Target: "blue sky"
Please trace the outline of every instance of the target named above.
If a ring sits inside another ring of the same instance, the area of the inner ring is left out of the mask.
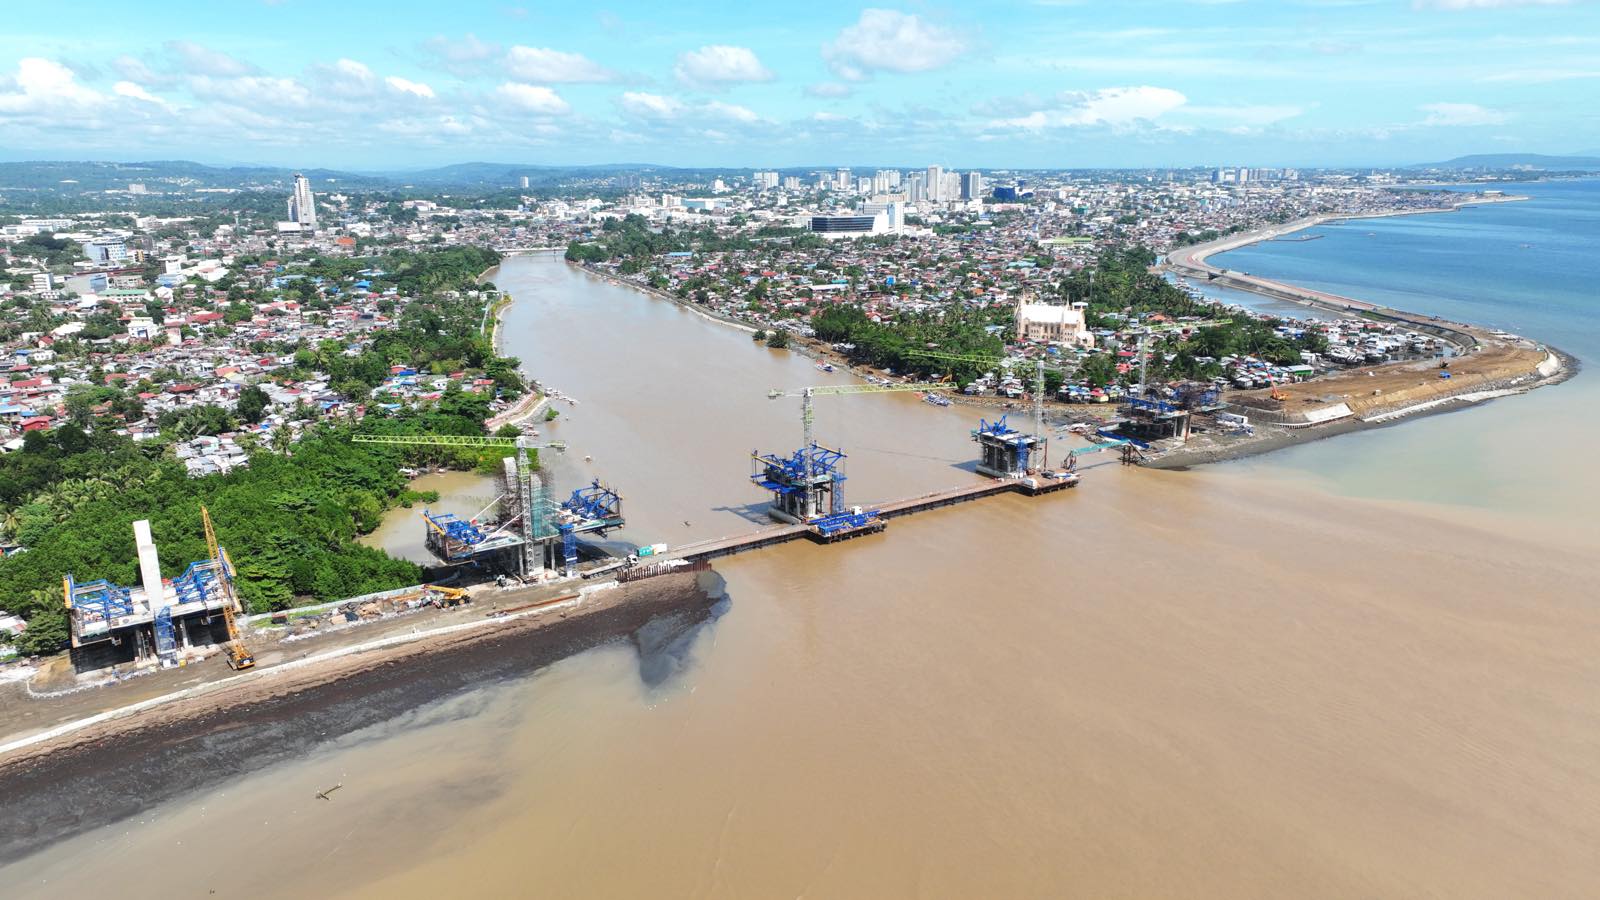
[[[1025,167],[1386,164],[1426,161],[1479,152],[1600,151],[1600,1],[1552,0],[1046,0],[984,3],[677,3],[389,0],[79,0],[66,6],[10,3],[0,13],[0,159],[151,159],[392,169],[476,160],[553,164],[625,162],[756,167],[830,165]]]

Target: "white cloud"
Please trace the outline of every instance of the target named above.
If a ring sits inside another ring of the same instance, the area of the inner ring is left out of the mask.
[[[400,118],[387,120],[379,123],[375,126],[379,131],[415,139],[433,139],[443,136],[463,136],[473,133],[474,129],[471,124],[451,115],[443,115],[438,117],[424,118]]]
[[[643,92],[628,91],[622,94],[618,101],[620,108],[626,113],[643,118],[664,119],[675,117],[683,111],[685,107],[681,101],[672,97]]]
[[[169,83],[175,80],[171,76],[160,74],[153,70],[143,61],[130,55],[122,55],[111,61],[110,65],[112,69],[126,80],[141,84],[160,84]]]
[[[365,64],[349,59],[340,59],[332,64],[317,64],[308,68],[308,73],[317,84],[319,92],[327,96],[347,100],[363,99],[372,96],[377,90],[379,79]]]
[[[205,76],[198,76],[189,80],[189,91],[198,98],[216,100],[242,107],[280,108],[284,107],[305,108],[311,104],[313,93],[304,85],[294,79],[268,76],[251,76],[232,78],[216,78]]]
[[[41,113],[62,107],[85,109],[102,105],[107,100],[103,94],[79,83],[72,69],[52,60],[34,57],[20,59],[16,74],[0,80],[0,113]]]
[[[1153,121],[1184,106],[1187,102],[1185,95],[1175,90],[1149,86],[1108,88],[1094,91],[1061,93],[1052,103],[1025,116],[999,120],[995,124],[1001,127],[1035,130],[1050,128],[1099,125],[1121,126],[1143,121]]]
[[[753,126],[765,122],[762,116],[745,106],[719,101],[709,101],[701,103],[688,102],[676,97],[651,93],[630,91],[622,94],[616,101],[620,111],[642,128],[650,124],[661,125],[672,123],[673,128],[681,128],[686,125],[697,125],[703,128],[719,127]]]
[[[256,74],[259,70],[254,66],[229,55],[191,41],[173,40],[164,45],[182,70],[188,74],[215,77],[238,77]]]
[[[1509,118],[1504,112],[1469,103],[1454,103],[1445,102],[1422,105],[1418,109],[1429,114],[1421,123],[1426,126],[1478,126],[1503,124]]]
[[[390,76],[385,79],[385,83],[391,88],[399,92],[413,95],[421,98],[432,99],[436,97],[435,91],[426,83],[416,82],[397,76]]]
[[[130,81],[119,81],[112,86],[113,93],[120,96],[166,107],[166,101],[151,94],[139,85]]]
[[[833,41],[823,49],[823,57],[835,74],[848,81],[861,81],[876,71],[911,73],[934,70],[950,63],[967,50],[967,42],[953,30],[926,21],[917,15],[891,10],[870,8],[863,10],[857,22],[844,28]]]
[[[754,123],[760,121],[760,116],[753,111],[743,106],[716,101],[712,101],[701,107],[705,112],[711,115],[743,123]]]
[[[564,52],[546,48],[535,48],[524,46],[514,46],[506,53],[505,68],[512,77],[522,81],[543,84],[568,83],[604,83],[618,80],[617,73],[590,60],[581,54]]]
[[[736,83],[771,81],[775,76],[760,61],[756,54],[748,48],[728,45],[709,45],[680,55],[674,68],[675,74],[680,81],[689,85],[714,88]]]
[[[562,115],[570,112],[569,104],[548,87],[531,85],[512,82],[507,82],[497,88],[495,94],[499,99],[507,104],[523,111],[544,115]]]

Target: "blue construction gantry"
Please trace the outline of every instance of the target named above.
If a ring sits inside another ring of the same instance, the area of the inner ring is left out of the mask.
[[[558,505],[545,498],[542,484],[527,497],[526,502],[532,505],[534,543],[544,555],[543,563],[554,567],[559,560],[570,571],[577,563],[576,537],[581,534],[595,533],[603,536],[607,531],[624,527],[622,498],[618,492],[596,479],[591,484],[573,491],[568,499]],[[484,562],[504,549],[523,547],[525,540],[519,526],[524,500],[511,492],[519,485],[515,473],[508,473],[510,501],[502,506],[499,527],[492,527],[449,513],[424,512],[429,550],[443,560],[451,563]]]
[[[217,581],[215,566],[211,561],[192,562],[182,574],[171,580],[179,603],[204,602],[212,599],[212,593]],[[230,571],[225,574],[231,579],[233,573]]]
[[[130,615],[134,612],[130,589],[113,584],[104,579],[78,584],[69,573],[64,579],[64,592],[68,608],[102,621],[106,621]]]
[[[787,456],[752,452],[752,483],[771,493],[773,501],[768,513],[774,518],[792,523],[809,525],[814,539],[829,542],[884,530],[885,524],[876,509],[846,508],[844,501],[844,462],[847,456],[843,452],[813,443]]]
[[[141,648],[133,657],[140,660],[149,649],[162,658],[174,657],[178,649],[178,620],[188,621],[187,629],[196,628],[195,619],[207,620],[226,600],[224,592],[217,588],[218,574],[212,560],[191,562],[182,574],[170,579],[172,594],[149,598],[142,587],[124,587],[103,579],[79,583],[68,573],[63,579],[65,604],[68,610],[72,648],[77,649],[107,641],[118,642],[130,635]],[[233,574],[230,568],[223,573],[230,578]]]
[[[978,472],[994,477],[1009,478],[1026,474],[1035,458],[1042,459],[1043,438],[1037,435],[1026,434],[1008,426],[1006,415],[997,420],[994,424],[980,418],[980,426],[971,432],[973,440],[980,445],[980,459],[976,467]]]
[[[845,512],[843,492],[845,453],[813,443],[787,456],[752,452],[753,471],[750,478],[755,485],[773,494],[771,516],[784,521],[803,523],[825,510],[824,515],[836,515]],[[809,484],[807,478],[809,456]]]
[[[603,536],[607,530],[623,527],[622,498],[615,490],[595,479],[590,485],[574,490],[568,499],[562,503],[556,517],[556,527],[561,537],[563,567],[568,574],[573,573],[578,561],[576,536],[581,533],[595,533]]]
[[[465,519],[450,513],[434,513],[426,510],[423,514],[426,526],[425,542],[428,549],[447,563],[477,562],[501,551],[522,546],[524,540],[518,531],[504,526],[491,530],[470,519]]]
[[[582,530],[601,532],[613,528],[619,528],[623,526],[622,499],[616,491],[595,479],[590,485],[573,491],[568,500],[563,503],[561,508],[564,514],[585,524]]]

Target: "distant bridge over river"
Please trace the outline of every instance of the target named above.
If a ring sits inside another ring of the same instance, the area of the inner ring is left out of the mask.
[[[567,246],[527,246],[523,247],[493,247],[495,251],[505,255],[565,252]]]

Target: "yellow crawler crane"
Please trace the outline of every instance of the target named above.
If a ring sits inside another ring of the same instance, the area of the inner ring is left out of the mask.
[[[237,601],[230,574],[233,570],[230,560],[218,542],[208,510],[202,505],[201,512],[209,556],[213,563],[216,582],[223,595],[223,612],[228,638],[226,650],[228,665],[235,670],[243,670],[253,668],[255,661],[253,656],[246,648],[241,637],[236,620]]]

